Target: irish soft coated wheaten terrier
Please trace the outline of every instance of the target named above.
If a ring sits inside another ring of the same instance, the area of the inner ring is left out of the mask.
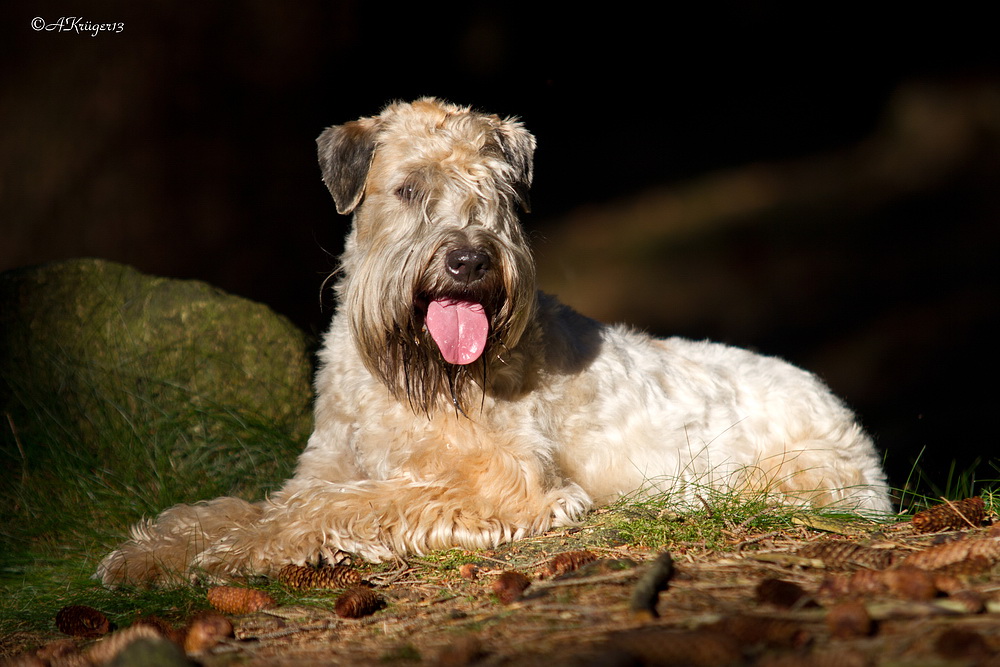
[[[372,560],[454,546],[486,547],[575,522],[591,507],[640,490],[673,493],[679,502],[692,501],[707,488],[772,494],[786,502],[836,506],[875,513],[891,512],[885,477],[872,444],[851,413],[816,377],[780,360],[713,343],[651,337],[620,326],[604,326],[536,291],[534,263],[515,209],[527,206],[535,140],[519,123],[428,98],[389,106],[379,115],[328,128],[317,140],[323,177],[341,214],[354,213],[337,281],[338,307],[325,341],[316,383],[315,430],[291,480],[269,498],[253,504],[231,497],[175,507],[134,527],[130,539],[102,561],[98,574],[105,583],[181,581],[200,573],[211,577],[274,572],[286,564],[331,559],[344,551]]]

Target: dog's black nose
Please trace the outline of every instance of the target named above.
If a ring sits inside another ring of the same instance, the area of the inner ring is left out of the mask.
[[[465,248],[451,251],[446,255],[446,268],[449,274],[458,282],[467,283],[475,282],[483,278],[490,269],[491,261],[489,255],[477,250]]]

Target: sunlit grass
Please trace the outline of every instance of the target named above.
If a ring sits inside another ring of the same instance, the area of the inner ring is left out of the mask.
[[[708,550],[726,550],[746,538],[764,533],[797,531],[801,525],[828,523],[874,525],[872,519],[892,521],[893,517],[876,517],[843,509],[823,508],[790,504],[770,493],[741,491],[704,486],[692,493],[690,486],[683,496],[671,491],[652,493],[641,491],[623,498],[607,509],[599,511],[600,524],[627,544],[659,549],[679,544],[695,544]]]

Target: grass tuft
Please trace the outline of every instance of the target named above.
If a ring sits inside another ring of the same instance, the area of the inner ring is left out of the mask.
[[[904,484],[897,492],[898,503],[901,511],[912,514],[945,500],[958,500],[981,495],[989,513],[996,514],[999,508],[997,504],[1000,499],[1000,458],[987,461],[977,458],[965,467],[960,468],[957,461],[952,460],[945,472],[930,472],[921,464],[925,450],[921,450],[914,462]],[[994,473],[984,477],[979,474],[987,467]]]
[[[866,517],[840,510],[820,509],[783,503],[769,493],[748,493],[704,487],[693,494],[695,502],[682,498],[670,491],[651,494],[640,492],[626,496],[610,507],[599,512],[599,525],[613,537],[627,544],[655,549],[668,549],[678,544],[695,544],[707,550],[725,550],[748,536],[763,533],[796,530],[799,524],[815,522],[817,518],[835,519],[839,521],[869,521]]]

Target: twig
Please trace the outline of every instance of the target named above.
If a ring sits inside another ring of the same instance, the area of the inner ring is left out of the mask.
[[[629,604],[631,613],[636,620],[651,620],[659,617],[656,607],[661,591],[665,590],[674,574],[673,560],[669,553],[664,551],[653,561],[650,567],[642,576],[633,589]]]
[[[754,536],[741,541],[735,544],[734,547],[738,552],[744,547],[751,544],[754,544],[763,540],[771,538],[785,535],[785,531],[774,531]]]
[[[634,569],[628,569],[604,574],[585,577],[560,580],[546,581],[533,583],[531,589],[532,591],[558,587],[562,587],[583,585],[601,583],[614,582],[630,578],[635,577],[636,573]]]
[[[773,563],[785,566],[798,566],[819,569],[825,569],[826,565],[824,561],[814,558],[804,557],[793,554],[781,552],[767,552],[765,553],[750,553],[744,556],[746,558],[750,560],[762,562]]]
[[[511,563],[498,559],[483,555],[477,555],[476,558],[484,560],[491,561],[504,567],[505,568],[509,568],[513,565]]]
[[[746,519],[732,527],[732,532],[735,533],[745,529],[749,524],[763,516],[773,513],[777,506],[775,505],[770,505],[758,513]],[[777,534],[776,532],[771,534]]]
[[[695,494],[695,498],[699,500],[704,507],[706,511],[709,518],[714,518],[714,513],[712,508],[706,500],[699,494]]]
[[[328,621],[323,621],[314,625],[307,625],[291,627],[263,633],[254,633],[248,637],[259,641],[264,640],[276,639],[299,633],[327,630],[336,628],[336,622]]]
[[[399,565],[396,569],[381,573],[374,573],[366,578],[371,581],[381,586],[387,586],[395,582],[411,571],[415,571],[416,568],[412,568],[405,560],[398,560]]]

